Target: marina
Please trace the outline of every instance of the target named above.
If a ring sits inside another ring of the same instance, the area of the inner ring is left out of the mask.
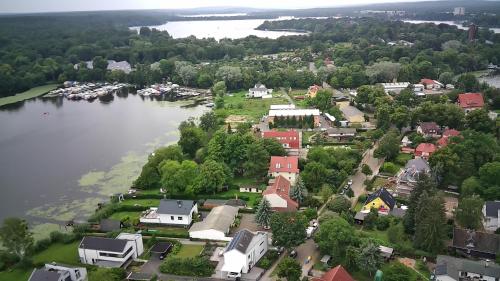
[[[42,97],[48,98],[61,96],[66,98],[70,100],[81,100],[81,99],[90,101],[100,97],[111,95],[126,88],[132,87],[131,85],[124,83],[83,83],[71,81],[64,82],[64,87],[56,89],[51,91]]]

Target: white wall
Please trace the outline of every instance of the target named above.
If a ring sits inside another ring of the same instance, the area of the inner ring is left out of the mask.
[[[486,207],[484,204],[482,211],[484,217],[483,224],[485,229],[491,231],[495,231],[499,226],[499,218],[489,217],[486,216]]]
[[[297,174],[296,173],[282,172],[274,172],[270,175],[275,178],[279,176],[280,175],[284,177],[288,180],[290,181],[291,185],[294,185],[295,183]]]
[[[194,231],[190,231],[189,234],[190,238],[207,240],[224,241],[229,241],[233,238],[227,237],[225,233],[214,229],[210,229],[208,230]]]
[[[276,194],[269,194],[264,196],[268,201],[269,202],[271,207],[274,208],[286,208],[287,206],[287,201],[282,198]]]
[[[131,257],[136,258],[141,254],[138,254],[136,246],[136,241],[128,241],[125,248],[124,252],[117,252],[101,251],[90,249],[83,249],[79,248],[78,250],[81,263],[86,264],[95,264],[98,260],[104,261],[108,261],[121,263],[120,267]],[[115,257],[101,256],[100,253],[118,254],[122,254],[127,251],[131,246],[132,249],[126,256],[122,257]],[[140,246],[142,250],[142,238],[141,238]]]

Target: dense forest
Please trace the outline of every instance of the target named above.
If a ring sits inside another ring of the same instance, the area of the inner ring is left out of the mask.
[[[483,69],[490,63],[498,64],[500,60],[500,35],[481,29],[475,42],[469,42],[465,31],[450,26],[426,24],[418,25],[372,18],[304,19],[266,22],[259,29],[302,29],[312,31],[309,35],[282,37],[276,40],[252,36],[242,39],[225,39],[221,40],[188,38],[174,39],[166,32],[144,28],[138,33],[127,27],[159,24],[169,20],[177,20],[177,16],[161,11],[142,12],[98,12],[9,16],[0,17],[0,96],[9,96],[37,85],[68,80],[91,81],[105,80],[135,83],[141,86],[161,81],[166,78],[183,85],[208,88],[216,81],[224,80],[229,89],[247,88],[260,81],[272,87],[288,86],[302,88],[324,81],[333,82],[333,86],[347,88],[356,87],[371,82],[385,82],[395,80],[415,82],[424,77],[437,79],[444,73],[456,74]],[[135,70],[128,75],[120,71],[106,71],[106,60],[128,61]],[[290,52],[290,60],[269,60],[258,55],[281,53]],[[93,60],[96,66],[93,70],[82,66],[76,71],[74,64]],[[412,42],[413,46],[390,46],[386,42],[400,40]],[[317,74],[310,72],[306,66],[309,61],[315,61],[319,69]],[[322,61],[327,58],[334,60],[336,68],[326,68]]]

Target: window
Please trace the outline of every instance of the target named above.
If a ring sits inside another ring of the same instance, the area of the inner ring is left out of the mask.
[[[81,274],[80,276],[80,271],[79,270],[75,270],[75,274],[77,278],[80,278]]]
[[[264,250],[263,248],[260,252],[260,254],[262,254]]]
[[[178,219],[179,221],[184,219],[182,218],[184,217],[179,216]]]
[[[290,170],[291,166],[291,163],[288,163],[288,167]]]
[[[265,242],[263,241],[258,245],[260,246]]]
[[[170,220],[174,220],[174,216],[169,217],[172,219]]]

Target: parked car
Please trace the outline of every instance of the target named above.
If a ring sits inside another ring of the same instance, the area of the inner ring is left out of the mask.
[[[289,257],[292,258],[296,258],[298,254],[296,250],[295,249],[293,250],[289,253]]]

